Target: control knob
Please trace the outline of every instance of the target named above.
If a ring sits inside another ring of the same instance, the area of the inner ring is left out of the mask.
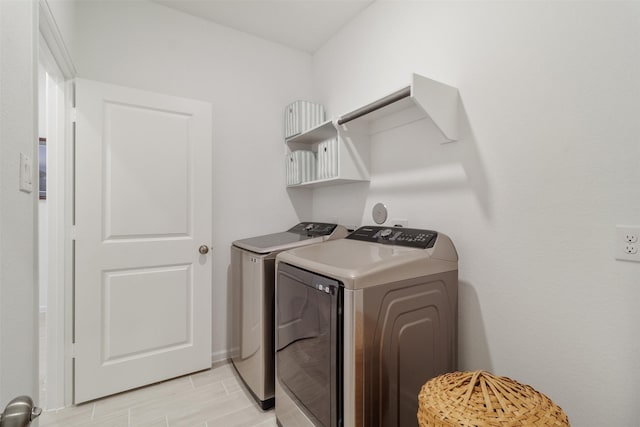
[[[393,230],[391,229],[385,229],[380,232],[380,237],[385,238],[387,238],[392,234]]]

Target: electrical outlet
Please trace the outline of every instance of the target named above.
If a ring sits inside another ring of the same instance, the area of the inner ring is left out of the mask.
[[[392,219],[390,222],[391,225],[395,227],[408,227],[408,220],[406,219]]]
[[[640,227],[626,226],[616,226],[615,247],[615,255],[616,259],[640,262],[640,243],[638,239],[640,235]]]

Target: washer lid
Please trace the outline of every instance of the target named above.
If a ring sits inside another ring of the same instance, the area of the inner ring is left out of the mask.
[[[315,243],[319,243],[332,238],[340,238],[347,235],[347,230],[343,227],[336,224],[322,223],[302,222],[291,228],[287,231],[238,240],[233,242],[234,246],[256,253],[263,254],[272,252],[285,250],[301,246]]]

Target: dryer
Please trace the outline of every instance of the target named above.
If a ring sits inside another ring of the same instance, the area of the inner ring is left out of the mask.
[[[284,250],[345,237],[348,233],[346,228],[337,224],[313,222],[302,222],[286,231],[233,241],[231,249],[231,268],[229,292],[230,330],[230,354],[233,365],[258,404],[264,409],[274,406],[274,333],[273,318],[275,271],[275,258],[278,253]]]
[[[374,426],[406,427],[417,425],[418,394],[421,386],[430,378],[456,369],[457,336],[458,257],[452,241],[444,234],[429,230],[370,226],[360,228],[344,239],[293,249],[279,254],[276,259],[276,417],[279,426],[369,427]]]

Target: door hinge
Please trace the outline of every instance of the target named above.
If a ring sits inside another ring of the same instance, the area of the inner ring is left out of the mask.
[[[71,240],[76,240],[76,226],[71,226],[70,229],[70,236]]]
[[[77,122],[77,109],[74,107],[70,109],[70,116],[72,124]]]
[[[76,343],[71,343],[70,350],[70,357],[72,358],[76,358]]]

